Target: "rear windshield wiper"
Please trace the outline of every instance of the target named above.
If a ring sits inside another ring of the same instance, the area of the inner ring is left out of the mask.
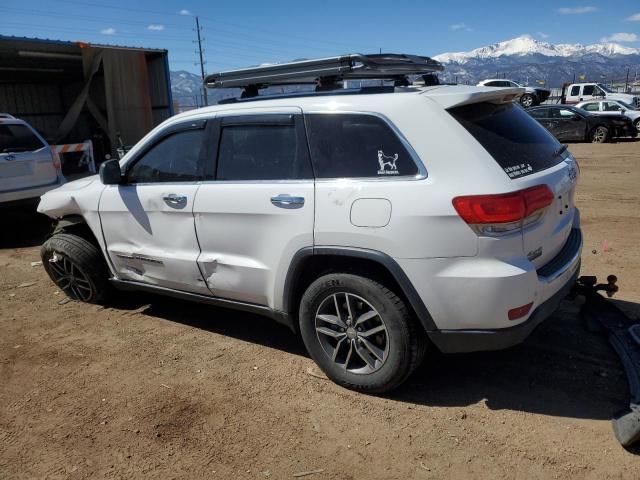
[[[566,151],[568,147],[568,145],[566,144],[562,144],[561,146],[556,149],[553,153],[553,156],[554,158],[560,155]]]

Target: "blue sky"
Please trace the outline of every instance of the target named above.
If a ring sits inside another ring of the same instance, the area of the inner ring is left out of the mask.
[[[554,43],[595,43],[604,39],[611,39],[632,47],[640,47],[640,3],[636,0],[618,0],[613,4],[602,0],[581,2],[559,0],[519,1],[497,1],[457,0],[446,2],[357,0],[343,1],[327,0],[313,1],[287,0],[218,2],[211,0],[0,0],[0,34],[67,40],[81,40],[96,43],[151,47],[168,49],[172,69],[197,72],[194,39],[194,15],[200,16],[208,73],[260,63],[354,52],[369,53],[377,50],[434,55],[447,51],[468,50],[525,34]]]

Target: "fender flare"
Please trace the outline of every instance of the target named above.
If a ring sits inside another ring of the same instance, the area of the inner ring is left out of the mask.
[[[438,330],[432,317],[417,291],[406,274],[394,259],[385,253],[374,250],[352,247],[343,247],[327,246],[325,247],[306,247],[296,252],[290,264],[285,280],[283,294],[283,311],[290,313],[294,309],[293,300],[293,293],[296,282],[300,277],[304,269],[305,259],[312,256],[320,256],[324,255],[341,256],[369,260],[381,265],[394,279],[400,287],[402,291],[426,332],[432,332]]]

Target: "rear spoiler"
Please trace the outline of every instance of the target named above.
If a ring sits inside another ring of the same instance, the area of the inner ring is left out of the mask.
[[[485,102],[499,104],[512,102],[524,94],[525,88],[476,87],[466,86],[442,86],[426,89],[423,94],[436,102],[446,109],[471,104]]]

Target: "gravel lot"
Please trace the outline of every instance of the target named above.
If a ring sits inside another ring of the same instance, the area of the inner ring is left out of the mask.
[[[432,355],[402,389],[384,398],[349,392],[318,376],[300,341],[284,327],[264,318],[142,294],[124,294],[107,308],[68,302],[33,261],[39,261],[38,246],[48,227],[47,219],[5,212],[0,243],[0,478],[294,478],[305,471],[310,479],[545,478],[640,478],[639,451],[622,449],[613,436],[609,418],[628,403],[626,379],[617,358],[602,338],[584,331],[576,318],[577,306],[568,302],[523,345],[503,352],[452,356]],[[634,317],[640,312],[640,141],[612,144],[570,146],[583,168],[578,197],[586,237],[582,273],[603,277],[612,272],[619,276],[619,304]]]

